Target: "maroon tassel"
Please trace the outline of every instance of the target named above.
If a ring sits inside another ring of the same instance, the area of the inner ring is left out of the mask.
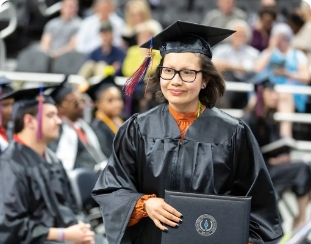
[[[136,72],[130,77],[127,80],[123,88],[124,91],[127,96],[131,96],[134,92],[139,83],[143,82],[149,67],[152,62],[153,56],[154,56],[152,52],[152,38],[150,42],[150,49],[145,58],[143,62]]]

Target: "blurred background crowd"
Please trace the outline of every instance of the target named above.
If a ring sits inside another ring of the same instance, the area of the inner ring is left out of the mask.
[[[175,21],[180,20],[236,30],[234,35],[221,44],[213,48],[213,62],[218,69],[222,71],[228,83],[228,90],[217,106],[237,117],[244,118],[253,112],[270,125],[277,125],[277,137],[292,138],[307,145],[281,158],[275,157],[267,163],[274,166],[284,163],[292,163],[296,160],[303,162],[311,161],[311,44],[311,7],[304,1],[296,0],[137,0],[54,0],[10,0],[10,7],[0,13],[0,74],[7,74],[7,78],[16,72],[26,72],[40,74],[54,74],[77,75],[89,84],[94,84],[110,74],[120,77],[129,77],[134,73],[143,61],[148,50],[138,47]],[[141,113],[157,105],[152,93],[147,92],[144,96],[145,88],[143,83],[131,98],[127,98],[107,85],[105,98],[103,101],[89,93],[89,97],[80,98],[75,92],[85,92],[81,84],[57,96],[56,102],[61,108],[61,114],[70,122],[75,123],[84,116],[85,121],[80,123],[80,127],[86,126],[85,132],[89,131],[90,138],[98,137],[91,147],[96,151],[101,151],[106,158],[110,156],[113,137],[121,123],[134,113]],[[289,169],[295,174],[288,177],[282,173],[281,186],[286,180],[292,184],[281,187],[278,192],[281,206],[294,222],[287,230],[305,222],[305,218],[311,189],[311,172],[303,183],[297,181],[304,167],[297,169]],[[267,121],[271,113],[258,112],[258,88],[255,92],[249,84],[264,81],[279,85],[271,91],[269,86],[262,87],[261,109],[273,110],[272,121]],[[302,183],[305,190],[301,194],[293,190],[298,200],[298,205],[292,203],[291,195],[283,197],[285,191],[292,188]],[[12,88],[36,87],[39,84],[28,79],[12,80]],[[110,132],[102,134],[93,117],[100,118],[99,114],[107,116],[105,121]],[[90,166],[70,161],[66,154],[62,159],[65,168],[69,173],[73,168]],[[156,50],[152,68],[148,71],[152,76],[162,57]],[[7,37],[4,32],[14,17],[16,22],[14,30]],[[301,88],[296,93],[292,91],[281,92],[281,85]],[[66,153],[56,148],[63,148],[58,140],[51,148],[59,155]],[[271,168],[271,173],[276,183],[280,183],[280,170],[277,175]],[[76,162],[80,151],[79,148],[72,157]],[[277,118],[276,114],[287,115],[286,119]],[[93,113],[93,104],[97,105],[97,112]],[[125,81],[120,78],[118,83],[119,87]],[[93,120],[90,128],[84,124]],[[99,161],[93,154],[92,161]],[[43,83],[51,82],[42,78]],[[273,141],[269,140],[263,143],[269,143]],[[68,105],[61,107],[64,102]]]

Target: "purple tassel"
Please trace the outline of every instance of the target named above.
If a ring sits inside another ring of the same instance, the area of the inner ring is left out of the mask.
[[[41,85],[40,90],[39,100],[38,107],[38,112],[37,116],[38,124],[37,139],[40,140],[42,139],[42,117],[43,101],[44,100],[43,93],[43,89]]]
[[[153,37],[150,41],[150,49],[148,53],[143,62],[136,72],[130,77],[127,80],[123,88],[124,91],[127,96],[131,96],[134,92],[139,83],[143,82],[146,75],[151,62],[153,58],[152,47],[153,49],[153,43],[152,45]]]

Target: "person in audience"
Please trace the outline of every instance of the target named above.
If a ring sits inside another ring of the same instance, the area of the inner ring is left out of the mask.
[[[113,45],[113,28],[110,22],[108,21],[102,23],[100,29],[100,34],[102,41],[102,45],[93,51],[88,55],[86,63],[80,69],[79,73],[86,78],[99,74],[97,74],[99,71],[102,77],[106,66],[112,66],[115,74],[119,76],[121,75],[121,68],[125,57],[125,53],[122,49],[117,47]]]
[[[250,44],[252,46],[261,52],[262,51],[268,47],[270,38],[270,34],[274,23],[276,21],[277,15],[275,8],[267,7],[263,7],[265,8],[261,8],[258,14],[259,15],[259,19],[253,29],[253,36],[252,40]]]
[[[303,1],[302,1],[301,5],[301,9],[302,17],[305,22],[301,29],[296,34],[293,38],[292,43],[291,43],[293,48],[303,51],[307,56],[308,58],[308,65],[311,65],[311,34],[310,36],[311,30],[311,10],[310,6],[307,2]]]
[[[264,154],[264,158],[269,172],[275,188],[278,193],[281,193],[290,188],[295,194],[297,198],[299,211],[298,216],[294,219],[293,226],[294,228],[306,222],[306,213],[311,187],[311,170],[308,164],[301,162],[292,162],[289,151],[286,150],[281,153],[277,152],[273,154]],[[274,89],[274,85],[275,84],[266,79],[263,83],[256,86],[257,96],[258,96],[256,108],[252,111],[245,115],[243,119],[250,127],[260,147],[262,147],[281,139],[279,124],[273,119],[273,114],[276,112],[280,98],[278,93]]]
[[[60,133],[58,138],[49,144],[49,146],[56,154],[58,158],[62,161],[65,168],[68,171],[78,168],[84,168],[93,169],[99,167],[104,167],[107,158],[101,150],[100,143],[94,131],[82,118],[83,114],[84,102],[79,93],[73,90],[73,89],[68,83],[66,78],[51,94],[51,96],[54,100],[57,106],[60,117],[62,120],[62,124],[60,128]]]
[[[76,37],[77,32],[81,23],[81,19],[77,16],[78,8],[78,0],[62,0],[62,7],[60,11],[61,15],[60,16],[49,21],[45,26],[41,40],[41,48],[43,51],[48,53],[51,57],[55,58],[60,56],[75,49],[75,45]]]
[[[114,7],[113,0],[95,0],[94,6],[95,10],[95,14],[83,20],[82,24],[81,24],[77,34],[76,43],[76,51],[83,53],[89,53],[97,48],[102,45],[102,40],[100,34],[100,27],[102,22],[110,21],[113,27],[113,42],[114,46],[121,47],[122,45],[121,31],[122,31],[124,24],[123,19],[117,15],[114,11]]]
[[[255,65],[255,71],[262,74],[266,74],[270,76],[271,82],[278,84],[299,85],[297,86],[306,85],[310,82],[310,75],[308,70],[307,59],[304,53],[298,50],[291,48],[290,44],[293,36],[293,32],[287,24],[278,24],[272,29],[271,39],[268,47],[260,56]],[[281,93],[281,102],[279,108],[278,107],[279,112],[294,112],[296,107],[297,112],[304,112],[306,109],[306,105],[308,97],[305,95],[294,94],[296,95]],[[292,137],[292,124],[289,122],[282,122],[281,127],[281,135],[284,136]]]
[[[0,154],[6,149],[9,143],[8,128],[9,130],[9,123],[11,119],[12,113],[12,107],[14,102],[14,98],[7,98],[0,101],[0,130]],[[11,82],[12,81],[2,75],[0,78],[0,97],[5,96],[9,93],[13,91],[12,87],[10,86]]]
[[[162,27],[160,23],[152,18],[151,15],[151,11],[149,6],[147,2],[143,0],[131,0],[127,2],[125,9],[125,26],[123,27],[122,36],[125,42],[127,47],[134,46],[132,45],[137,45],[136,35],[137,29],[136,31],[137,26],[138,26],[143,23],[148,23],[154,29],[155,33],[156,34],[157,34],[162,31]]]
[[[218,9],[215,9],[207,13],[204,18],[202,22],[203,25],[220,27],[221,28],[225,28],[231,20],[238,19],[246,20],[247,16],[245,12],[239,8],[235,7],[235,0],[217,0],[218,5]]]
[[[78,221],[76,216],[79,211],[75,202],[67,175],[60,161],[53,152],[47,148],[48,143],[57,138],[59,134],[59,127],[61,123],[54,101],[48,96],[39,96],[40,88],[17,90],[0,99],[14,99],[13,111],[14,129],[14,140],[11,141],[7,149],[1,156],[0,179],[1,179],[0,190],[0,237],[1,243],[77,243],[81,243],[89,244],[94,243],[94,234],[90,229],[90,225]],[[37,101],[41,99],[42,104]]]
[[[224,71],[225,78],[229,81],[236,81],[247,82],[250,75],[254,70],[254,64],[259,55],[259,51],[252,47],[248,45],[248,44],[252,38],[252,34],[251,30],[246,21],[242,20],[233,20],[227,25],[228,29],[232,29],[237,32],[231,36],[228,43],[223,44],[219,45],[214,49],[213,56],[213,61],[215,65],[220,71]],[[229,107],[234,108],[244,108],[247,104],[247,94],[230,92],[227,92],[225,97],[227,100]]]
[[[114,81],[114,77],[109,76],[96,84],[92,85],[85,91],[95,103],[96,109],[95,117],[92,122],[91,125],[99,140],[101,144],[101,148],[105,155],[110,156],[112,152],[113,141],[114,137],[117,132],[119,128],[123,123],[123,121],[120,117],[123,111],[124,105],[121,90],[117,86]]]

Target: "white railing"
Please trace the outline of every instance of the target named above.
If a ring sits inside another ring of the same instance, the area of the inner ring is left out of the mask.
[[[6,2],[0,6],[0,14],[7,11],[9,16],[10,16],[10,20],[8,26],[0,32],[0,71],[2,68],[3,70],[5,66],[6,56],[6,48],[3,40],[8,36],[12,34],[16,29],[18,20],[17,17],[17,15],[15,7],[10,1]]]

